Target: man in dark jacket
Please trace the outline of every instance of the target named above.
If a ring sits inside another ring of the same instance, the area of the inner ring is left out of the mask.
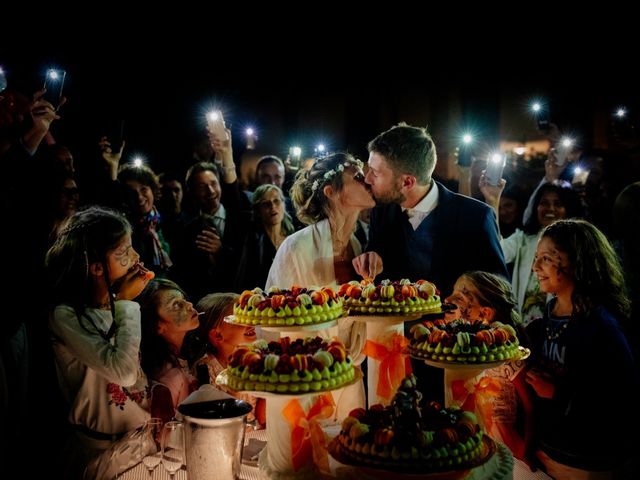
[[[379,268],[372,264],[379,261],[378,254],[382,261],[382,278],[397,280],[407,278],[413,281],[424,279],[435,283],[444,298],[451,293],[456,279],[467,270],[487,271],[509,278],[500,245],[495,214],[488,205],[468,197],[451,192],[432,178],[437,159],[435,146],[426,129],[400,124],[380,134],[368,144],[369,155],[368,164],[369,168],[365,178],[378,205],[371,214],[368,251],[353,260],[356,272],[367,278],[378,272]],[[424,365],[422,361],[413,361],[412,365],[419,380],[418,388],[429,397],[443,402],[442,373]],[[408,322],[405,326],[406,333],[411,326]]]
[[[365,178],[378,205],[371,214],[368,251],[378,253],[382,259],[385,278],[395,279],[408,278],[414,281],[422,278],[433,282],[441,290],[443,298],[450,294],[457,278],[467,270],[482,270],[509,278],[500,246],[495,215],[491,208],[482,202],[452,192],[431,178],[436,162],[435,144],[425,129],[401,124],[379,135],[369,143],[369,169]],[[357,272],[368,272],[367,253],[354,260]]]

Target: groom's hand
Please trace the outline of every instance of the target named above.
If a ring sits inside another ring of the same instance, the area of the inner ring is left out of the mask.
[[[352,259],[352,263],[357,274],[363,277],[363,278],[372,280],[383,271],[383,263],[381,257],[375,252],[366,252]]]

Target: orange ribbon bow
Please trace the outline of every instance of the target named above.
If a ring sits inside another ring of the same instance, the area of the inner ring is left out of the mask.
[[[392,345],[390,349],[384,345],[368,340],[365,344],[363,351],[364,354],[376,360],[380,361],[378,382],[376,392],[379,397],[390,400],[400,385],[405,376],[411,374],[412,371],[409,357],[402,353],[410,343],[408,339],[402,335],[396,333],[392,337]]]
[[[291,400],[284,408],[283,415],[291,427],[291,443],[292,461],[294,472],[313,461],[321,470],[328,471],[329,469],[325,436],[318,421],[330,418],[334,411],[334,403],[332,394],[328,393],[320,396],[311,407],[306,415],[298,399]]]
[[[475,385],[472,392],[467,389],[464,384],[465,380],[454,380],[451,385],[453,399],[461,404],[461,409],[479,413],[483,419],[486,431],[490,431],[493,420],[492,421],[493,414],[490,399],[498,396],[502,388],[500,381],[494,377],[483,376]]]

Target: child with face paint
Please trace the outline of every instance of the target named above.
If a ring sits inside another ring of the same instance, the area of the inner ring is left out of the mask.
[[[187,300],[184,291],[174,282],[164,279],[156,279],[149,284],[137,299],[141,306],[142,326],[141,359],[143,368],[152,383],[151,412],[153,417],[160,417],[166,422],[174,416],[178,404],[199,387],[196,378],[190,373],[187,360],[183,358],[182,352],[185,335],[199,326],[198,313],[191,302]]]
[[[455,306],[455,309],[449,310],[445,313],[445,320],[450,321],[459,318],[463,318],[470,321],[480,321],[488,323],[496,321],[515,326],[521,322],[510,284],[501,277],[491,273],[479,271],[467,271],[456,280],[452,294],[445,299],[445,303]]]
[[[623,408],[615,416],[610,413],[616,405],[629,406],[633,404],[638,386],[638,370],[622,326],[629,316],[630,306],[619,261],[607,238],[592,224],[579,220],[559,220],[544,228],[538,243],[533,269],[538,278],[541,290],[554,296],[547,306],[544,317],[531,323],[527,330],[532,351],[532,367],[527,373],[526,380],[535,395],[535,425],[540,429],[535,454],[549,474],[555,478],[610,478],[630,457],[632,443],[625,440],[637,425],[634,414],[626,415]]]
[[[197,309],[203,313],[200,319],[200,326],[197,336],[204,345],[205,357],[195,363],[206,365],[212,384],[215,384],[216,377],[227,367],[230,356],[238,344],[253,343],[256,339],[255,327],[234,325],[224,322],[224,317],[233,314],[233,306],[240,296],[235,293],[218,292],[207,295],[198,301]],[[266,421],[264,400],[247,394],[239,394],[233,391],[227,391],[232,395],[251,404],[254,410],[249,414],[248,419],[252,427],[264,426]],[[218,387],[226,390],[223,386]]]
[[[69,420],[74,430],[68,450],[66,478],[81,478],[85,465],[93,458],[110,447],[113,442],[142,423],[149,417],[147,379],[140,367],[139,358],[141,331],[140,305],[133,301],[145,287],[150,278],[131,242],[131,226],[123,216],[113,211],[98,207],[91,207],[76,213],[63,223],[56,241],[46,255],[46,267],[50,282],[52,309],[49,322],[60,388],[69,405]]]
[[[458,392],[458,399],[463,409],[474,411],[481,420],[488,434],[493,438],[507,445],[517,458],[525,459],[525,433],[521,425],[524,414],[523,402],[527,401],[523,396],[518,384],[513,381],[522,372],[523,361],[510,361],[498,367],[483,371],[479,376],[469,378],[463,382],[459,382],[453,390]],[[445,322],[461,318],[474,322],[488,323],[499,322],[516,327],[521,324],[516,302],[509,282],[501,277],[491,273],[479,271],[468,271],[461,275],[455,283],[453,292],[444,302],[457,307],[445,313]],[[463,385],[467,393],[462,390]]]

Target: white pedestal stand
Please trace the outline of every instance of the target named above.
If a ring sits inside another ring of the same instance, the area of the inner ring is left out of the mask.
[[[352,316],[357,321],[366,322],[366,340],[381,344],[388,348],[392,348],[392,339],[394,334],[398,334],[404,337],[404,322],[419,319],[423,314],[417,314],[413,315],[393,316],[390,315],[370,316]],[[378,396],[377,390],[380,373],[380,361],[369,357],[367,367],[368,406],[379,403],[384,405],[388,405],[391,399],[386,399]]]

